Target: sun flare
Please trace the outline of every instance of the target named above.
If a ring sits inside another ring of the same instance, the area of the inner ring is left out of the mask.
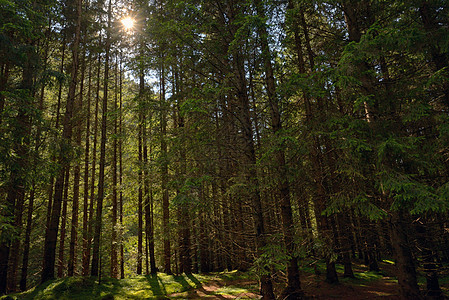
[[[133,18],[129,17],[126,17],[122,19],[121,22],[125,30],[129,30],[133,29],[135,21]]]

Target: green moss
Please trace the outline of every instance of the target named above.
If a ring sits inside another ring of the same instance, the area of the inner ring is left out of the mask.
[[[368,281],[381,279],[384,277],[382,273],[377,272],[373,271],[368,271],[364,272],[358,272],[355,274],[356,278],[359,278],[363,280],[370,280]]]
[[[112,299],[116,300],[135,299],[164,299],[168,294],[183,292],[201,286],[202,283],[214,277],[210,275],[187,275],[177,276],[160,273],[158,275],[138,276],[120,280],[108,278],[102,279],[99,285],[97,278],[89,278],[73,277],[53,280],[22,293],[8,295],[14,299],[22,300],[34,299],[39,300],[56,299],[60,300],[71,299],[78,299],[82,300],[91,299]],[[7,296],[0,298],[5,300]]]
[[[12,299],[22,300],[72,299],[78,299],[82,300],[91,299],[100,299],[104,300],[109,299],[119,300],[134,299],[167,299],[166,295],[177,294],[176,298],[185,298],[188,290],[201,287],[205,283],[212,280],[220,280],[229,281],[246,279],[249,280],[256,279],[254,274],[234,271],[228,272],[213,273],[206,275],[186,275],[178,276],[161,273],[156,275],[138,276],[119,280],[115,279],[107,278],[102,279],[99,285],[97,278],[73,277],[53,280],[22,293],[13,294],[8,296],[0,297],[1,300]],[[257,285],[242,288],[234,286],[230,286],[224,287],[216,291],[216,293],[233,295],[237,294],[257,291]]]
[[[249,293],[254,292],[248,289],[232,286],[225,286],[227,287],[223,287],[217,290],[214,294],[221,295],[238,295],[244,293]]]

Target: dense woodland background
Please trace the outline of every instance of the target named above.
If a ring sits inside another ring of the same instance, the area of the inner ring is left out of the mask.
[[[353,277],[351,261],[360,258],[374,271],[382,258],[394,258],[401,294],[404,299],[442,298],[437,278],[449,261],[448,209],[449,205],[449,6],[446,0],[333,0],[325,1],[279,0],[166,0],[122,2],[118,0],[0,0],[0,294],[23,290],[55,277],[76,276],[127,277],[144,273],[194,273],[237,269],[254,271],[259,277],[263,299],[273,299],[275,295],[300,300],[307,291],[301,289],[298,267],[304,258],[325,259],[327,282],[338,282],[335,263],[344,264],[344,276]],[[416,269],[426,274],[428,288],[418,289]],[[127,15],[135,19],[134,27],[126,30],[120,20]],[[285,289],[273,291],[273,282],[284,282]]]

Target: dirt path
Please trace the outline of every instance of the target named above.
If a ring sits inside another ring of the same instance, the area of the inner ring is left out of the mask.
[[[398,295],[397,284],[389,277],[385,277],[381,279],[367,282],[361,280],[359,284],[353,284],[343,283],[335,285],[326,283],[314,275],[310,275],[302,277],[302,286],[307,296],[311,299],[380,299],[399,299]],[[259,295],[255,293],[246,291],[241,293],[237,292],[242,288],[253,287],[257,284],[257,280],[242,280],[226,281],[219,279],[207,282],[200,287],[183,293],[170,294],[168,298],[190,299],[260,299]]]
[[[205,283],[200,287],[183,293],[178,293],[172,294],[168,296],[169,298],[188,299],[205,299],[203,298],[212,299],[258,299],[259,295],[255,293],[249,291],[239,292],[238,291],[257,284],[257,281],[253,280],[240,280],[226,281],[222,279],[218,279],[216,280],[212,280]]]
[[[307,295],[312,299],[345,299],[349,300],[356,299],[400,299],[398,295],[398,284],[389,277],[385,277],[381,279],[366,282],[362,281],[358,284],[351,284],[345,283],[335,284],[329,284],[323,281],[317,281],[316,278],[306,278],[303,279],[303,284],[302,286]]]
[[[323,276],[319,277],[313,274],[305,274],[302,278],[302,288],[307,293],[305,294],[313,299],[381,299],[400,299],[399,294],[398,285],[394,277],[389,277],[396,273],[393,265],[389,264],[380,263],[382,272],[385,276],[378,279],[369,280],[359,279],[355,279],[338,284],[329,284],[325,282]],[[360,274],[366,271],[367,267],[357,264],[353,264],[353,269],[356,274]]]

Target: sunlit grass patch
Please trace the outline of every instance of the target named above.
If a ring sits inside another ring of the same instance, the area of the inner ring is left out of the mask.
[[[159,273],[156,275],[138,276],[119,280],[110,278],[103,278],[99,284],[97,278],[72,277],[53,280],[22,293],[9,295],[10,299],[26,300],[31,299],[41,300],[48,299],[56,299],[60,300],[71,299],[77,299],[84,300],[109,298],[117,300],[134,299],[161,299],[173,293],[181,293],[201,286],[204,281],[211,280],[215,276],[207,275],[184,275],[178,276]],[[5,297],[1,297],[0,299],[5,299]]]
[[[231,271],[227,271],[215,273],[215,277],[228,281],[237,280],[257,280],[256,276],[254,273],[250,272],[242,272],[235,270]]]
[[[255,291],[240,287],[232,286],[226,286],[217,290],[214,294],[221,295],[238,295],[246,293],[252,293]]]
[[[374,280],[381,279],[384,277],[381,273],[373,271],[367,271],[365,272],[359,272],[355,273],[356,278],[359,278],[365,280]]]

